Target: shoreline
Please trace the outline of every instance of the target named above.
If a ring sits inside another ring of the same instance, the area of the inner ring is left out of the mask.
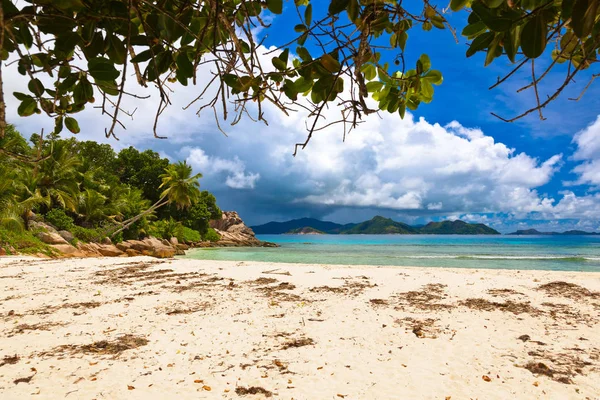
[[[0,318],[3,334],[0,343],[0,391],[5,399],[15,399],[37,394],[41,398],[63,397],[68,393],[81,398],[152,398],[177,395],[182,398],[260,399],[265,397],[288,399],[476,398],[495,399],[597,399],[600,392],[600,275],[594,272],[337,265],[197,260],[188,258],[158,259],[148,257],[44,259],[29,257],[1,257],[0,262]]]

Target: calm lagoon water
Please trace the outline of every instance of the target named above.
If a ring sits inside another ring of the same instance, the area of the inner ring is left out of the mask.
[[[185,258],[216,260],[282,262],[287,263],[312,263],[358,265],[415,266],[466,268],[560,270],[569,271],[600,271],[600,236],[508,236],[494,235],[490,236],[436,235],[258,235],[258,239],[279,244],[280,248],[222,248],[196,249],[188,252]]]

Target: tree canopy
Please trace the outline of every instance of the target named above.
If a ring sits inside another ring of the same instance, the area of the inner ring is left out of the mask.
[[[229,108],[234,110],[234,125],[246,114],[258,120],[264,120],[263,102],[270,102],[286,114],[295,109],[308,109],[307,140],[295,146],[304,148],[315,131],[336,122],[343,123],[345,132],[356,127],[364,116],[381,110],[404,116],[407,108],[413,110],[434,99],[434,86],[442,84],[443,65],[432,65],[426,47],[417,59],[406,59],[405,50],[412,30],[444,29],[469,40],[467,57],[483,51],[486,66],[499,57],[514,63],[514,69],[497,82],[502,83],[520,69],[531,65],[531,82],[524,87],[535,92],[536,103],[515,118],[500,118],[510,122],[537,111],[543,119],[542,109],[557,98],[578,73],[595,65],[600,45],[600,0],[452,0],[441,5],[428,0],[406,2],[399,0],[332,0],[325,2],[306,0],[104,0],[2,0],[0,10],[1,60],[11,62],[1,68],[15,68],[29,80],[27,93],[13,93],[20,102],[18,112],[22,117],[43,113],[54,119],[54,134],[65,128],[74,133],[81,131],[75,114],[93,103],[108,117],[105,135],[117,137],[117,129],[125,127],[121,116],[131,112],[122,108],[122,96],[137,96],[125,91],[125,82],[133,75],[140,86],[153,85],[161,98],[155,117],[154,136],[161,137],[158,119],[170,102],[170,83],[177,81],[182,85],[197,84],[201,86],[197,101],[199,109],[210,108],[227,120]],[[273,14],[291,13],[297,16],[294,39],[269,52],[252,32],[258,28],[268,31],[270,25],[264,20],[265,10]],[[537,86],[556,65],[567,64],[564,79],[550,96],[541,99]],[[447,18],[451,12],[468,12],[467,26],[452,27]],[[324,121],[320,115],[326,106],[339,107],[339,121]],[[197,71],[202,65],[210,65],[213,71],[211,79],[199,81]],[[0,136],[4,135],[6,126],[4,97],[0,97]],[[535,59],[544,58],[543,69],[536,76]],[[588,87],[599,74],[592,71]]]

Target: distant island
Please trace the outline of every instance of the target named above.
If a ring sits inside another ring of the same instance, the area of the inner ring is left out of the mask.
[[[284,222],[271,222],[261,225],[251,227],[256,234],[450,234],[473,235],[497,235],[501,233],[483,224],[475,224],[469,223],[459,220],[453,221],[431,222],[424,226],[413,226],[387,218],[380,216],[376,216],[370,220],[355,224],[347,224],[343,225],[328,221],[323,221],[311,218],[304,218],[292,220]]]
[[[510,233],[507,235],[568,235],[600,235],[600,233],[594,232],[589,232],[578,230],[570,230],[562,232],[541,232],[535,229],[527,229],[525,230],[518,230],[515,232]]]
[[[325,232],[315,229],[311,227],[302,227],[304,228],[299,228],[293,229],[285,233],[286,234],[291,234],[310,235],[314,235],[325,234]]]

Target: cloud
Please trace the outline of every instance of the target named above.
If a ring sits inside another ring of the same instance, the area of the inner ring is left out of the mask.
[[[209,156],[200,148],[190,148],[187,162],[195,168],[205,174],[212,174],[214,179],[214,175],[220,175],[224,173],[226,176],[225,185],[233,189],[253,189],[261,175],[257,173],[246,173],[245,163],[237,157],[233,159],[226,159],[215,156]]]
[[[121,141],[109,141],[117,150],[128,145],[152,149],[187,160],[203,176],[202,186],[215,192],[222,208],[239,210],[252,223],[298,216],[338,216],[342,219],[357,221],[376,213],[398,215],[407,221],[420,215],[426,218],[454,216],[476,221],[478,217],[496,224],[518,219],[540,220],[553,218],[598,220],[600,213],[600,196],[593,194],[579,195],[572,191],[565,191],[551,197],[540,189],[550,182],[563,165],[564,155],[556,154],[540,159],[496,140],[481,128],[464,126],[457,120],[443,126],[407,113],[405,120],[386,113],[370,116],[343,140],[342,125],[334,125],[315,133],[307,148],[293,157],[294,144],[305,141],[307,115],[300,109],[287,115],[265,103],[263,109],[268,125],[245,118],[234,127],[221,120],[221,125],[229,137],[219,133],[211,109],[196,117],[195,109],[181,110],[198,96],[199,87],[174,85],[173,103],[163,114],[159,124],[159,133],[168,136],[168,140],[154,139],[151,134],[158,100],[155,92],[150,100],[124,99],[124,108],[136,111],[134,120],[126,122],[127,130],[118,132]],[[577,148],[571,159],[579,163],[572,171],[577,177],[576,184],[600,186],[600,118],[574,136],[573,142]],[[110,121],[96,109],[88,109],[77,115],[82,127],[81,139],[104,140],[104,129]],[[15,112],[18,103],[7,93],[9,120],[17,123],[25,135],[52,124],[47,117],[40,116],[18,119]],[[5,92],[26,91],[26,81],[11,68],[5,71]],[[333,106],[324,110],[324,121],[339,120],[339,109]],[[211,76],[209,70],[198,70],[198,79],[201,83]],[[130,88],[132,92],[142,95],[149,91]],[[488,215],[501,214],[498,219]]]
[[[578,165],[571,171],[579,177],[573,182],[567,182],[567,185],[581,185],[586,184],[596,186],[600,186],[600,114],[595,121],[584,129],[580,131],[573,137],[573,142],[577,147],[572,158],[577,161],[581,161],[581,164]]]

